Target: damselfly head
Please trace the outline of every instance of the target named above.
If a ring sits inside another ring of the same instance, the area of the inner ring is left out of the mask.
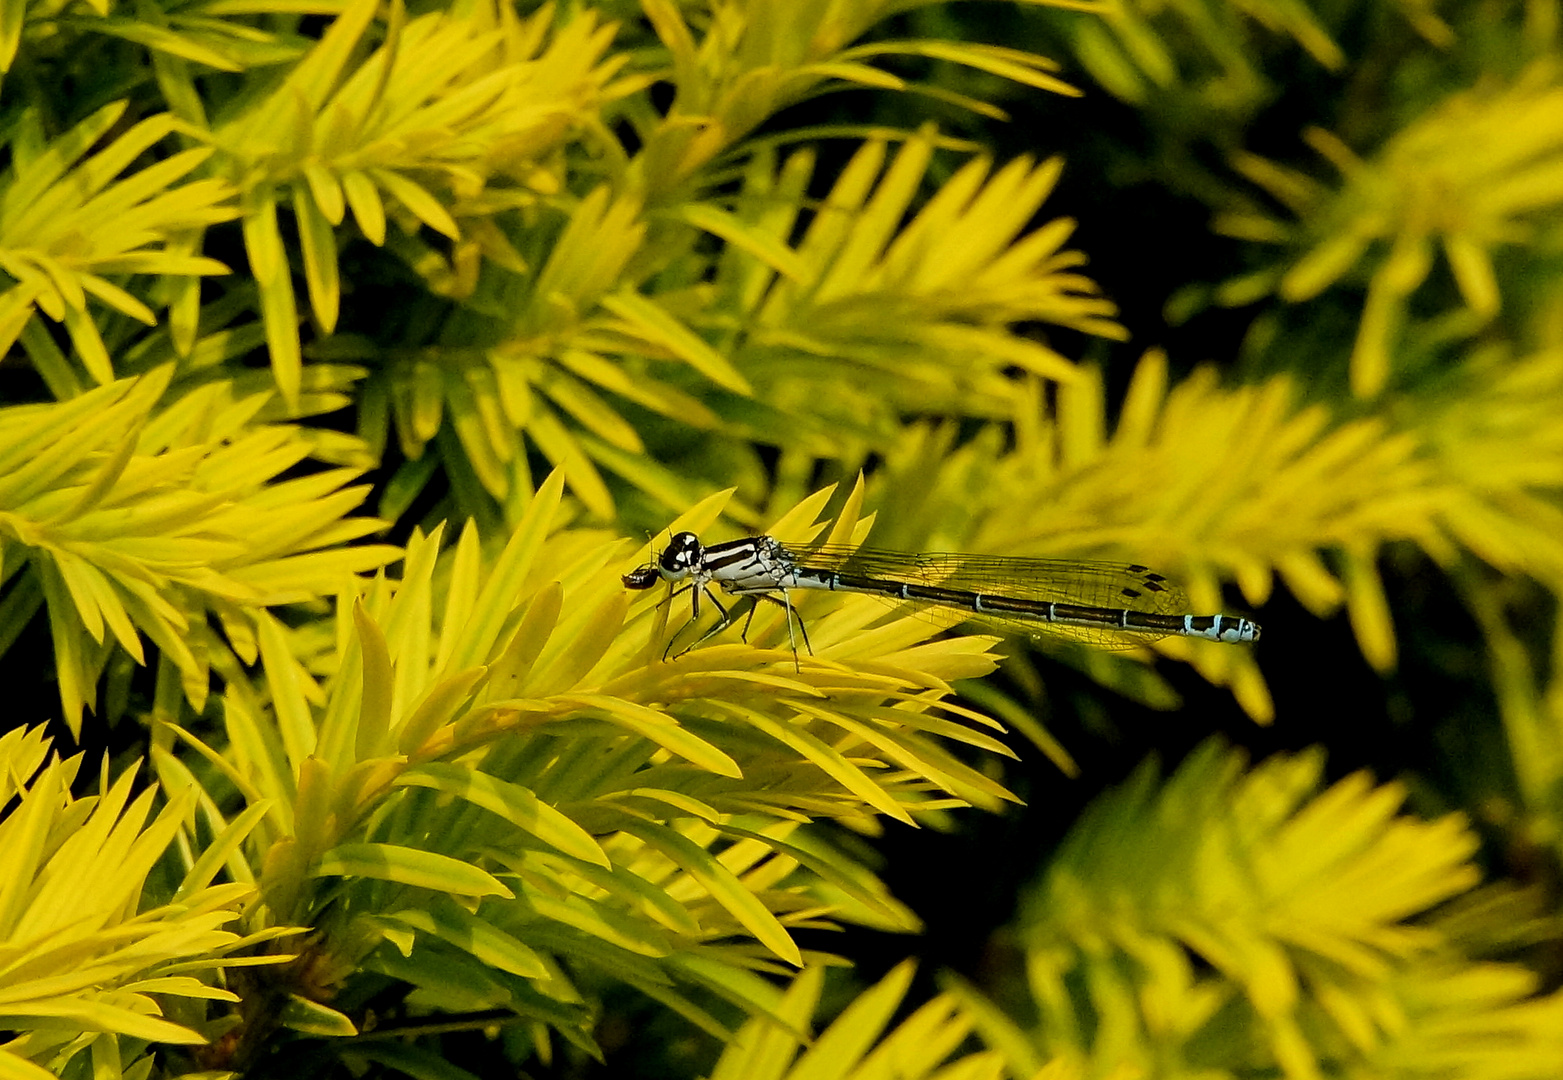
[[[703,563],[703,548],[697,536],[690,532],[681,532],[673,535],[658,560],[661,576],[670,581],[682,580]]]
[[[686,578],[692,571],[700,566],[703,560],[703,547],[694,533],[682,532],[671,536],[667,547],[649,563],[621,576],[621,580],[626,588],[637,590],[647,589],[662,581],[677,581]]]

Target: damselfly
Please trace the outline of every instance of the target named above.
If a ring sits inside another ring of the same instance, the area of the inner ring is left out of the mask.
[[[943,624],[982,623],[1009,634],[1064,637],[1106,648],[1128,648],[1173,635],[1225,642],[1248,642],[1260,638],[1258,624],[1232,615],[1186,615],[1187,599],[1165,577],[1141,565],[943,553],[915,554],[859,547],[790,545],[763,535],[704,546],[693,533],[679,532],[654,561],[621,577],[626,588],[644,590],[664,580],[674,587],[669,598],[690,592],[693,622],[699,619],[702,596],[716,607],[721,619],[706,637],[731,625],[734,616],[709,587],[714,583],[731,596],[776,602],[786,609],[789,641],[795,612],[789,595],[792,590],[821,590],[871,595],[891,602],[911,604]],[[810,651],[806,627],[797,622]]]

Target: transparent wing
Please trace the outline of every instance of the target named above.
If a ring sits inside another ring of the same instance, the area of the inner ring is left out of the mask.
[[[905,582],[1045,603],[1056,603],[1179,616],[1189,611],[1185,594],[1160,574],[1143,565],[949,553],[909,553],[880,549],[822,545],[786,548],[798,566],[893,582]],[[1152,631],[1051,624],[1017,615],[979,614],[960,609],[880,597],[885,603],[912,610],[918,617],[946,626],[971,623],[993,627],[1007,634],[1068,640],[1105,648],[1133,648],[1168,635]]]

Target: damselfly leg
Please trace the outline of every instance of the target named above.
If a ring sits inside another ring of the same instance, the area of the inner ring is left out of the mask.
[[[781,599],[769,592],[742,593],[739,598],[749,600],[748,608],[740,633],[741,640],[747,644],[755,613],[761,601],[772,602],[784,610],[790,648],[797,668],[797,651],[793,628],[794,620],[809,654],[814,655],[805,622],[792,603],[787,590],[780,590]],[[706,586],[701,590],[721,614],[721,618],[687,646],[673,654],[672,649],[678,638],[699,621],[698,592],[694,593],[691,618],[671,637],[663,655],[664,661],[681,657],[702,643],[727,629],[737,620],[736,611],[721,604]],[[687,586],[669,594],[663,602],[668,603],[677,596],[692,590],[695,586]]]

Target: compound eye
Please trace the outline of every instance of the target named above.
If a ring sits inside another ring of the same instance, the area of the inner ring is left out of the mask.
[[[670,572],[686,571],[699,562],[701,557],[701,546],[698,539],[693,533],[681,532],[673,536],[659,561],[663,569]]]

